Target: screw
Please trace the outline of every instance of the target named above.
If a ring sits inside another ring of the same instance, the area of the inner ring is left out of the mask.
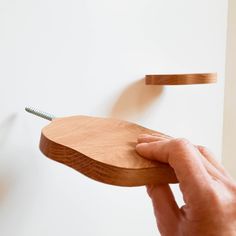
[[[31,107],[26,107],[25,110],[30,113],[40,117],[48,120],[51,121],[56,118],[54,115],[47,113]]]

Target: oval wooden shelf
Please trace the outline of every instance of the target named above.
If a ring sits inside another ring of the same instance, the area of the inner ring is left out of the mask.
[[[205,73],[199,74],[201,73],[197,74],[168,74],[146,75],[145,80],[146,84],[149,85],[184,85],[199,84],[216,83],[217,81],[217,73]]]
[[[150,134],[156,132],[138,125],[128,122],[110,118],[100,118],[84,116],[71,116],[73,117],[59,118],[55,119],[48,125],[42,129],[40,144],[40,149],[45,155],[53,160],[64,164],[95,180],[109,184],[123,186],[138,186],[150,184],[155,184],[176,183],[177,181],[174,171],[169,165],[147,160],[138,155],[135,149],[138,135],[144,133]]]

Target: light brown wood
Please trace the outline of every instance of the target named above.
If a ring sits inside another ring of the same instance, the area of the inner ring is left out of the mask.
[[[42,129],[40,144],[40,149],[47,157],[71,167],[85,175],[95,180],[109,184],[123,186],[138,186],[150,184],[165,183],[176,183],[177,181],[174,171],[169,165],[147,160],[138,155],[135,150],[138,135],[144,133],[157,133],[157,132],[132,123],[110,118],[100,118],[84,116],[72,116],[70,117],[54,119],[49,125]]]
[[[199,84],[216,83],[217,81],[217,73],[205,73],[201,74],[168,74],[150,75],[146,75],[145,80],[146,84],[149,85],[182,85]]]

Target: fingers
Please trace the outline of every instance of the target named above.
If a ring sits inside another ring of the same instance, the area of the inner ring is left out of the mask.
[[[147,143],[141,143],[136,146],[137,152],[142,156],[149,159],[167,163],[173,168],[180,183],[181,190],[187,193],[189,192],[188,196],[190,199],[192,194],[196,199],[196,194],[200,194],[199,190],[200,191],[204,192],[204,187],[209,186],[210,182],[210,177],[202,161],[202,157],[197,148],[188,141],[184,139],[173,139],[171,140],[164,140]]]
[[[206,147],[200,146],[198,145],[197,147],[198,149],[205,158],[216,168],[219,172],[227,177],[229,177],[228,173],[226,171],[222,165],[215,159],[213,155]]]
[[[208,170],[209,173],[213,175],[213,177],[220,176],[224,176],[231,179],[231,178],[229,175],[220,163],[216,160],[215,159],[213,155],[207,148],[202,146],[196,145],[195,147],[197,148],[202,155],[207,161],[205,161],[203,160],[205,166]],[[138,143],[148,143],[157,141],[161,141],[173,139],[169,136],[164,135],[159,133],[155,133],[151,135],[145,134],[143,134],[138,137]]]
[[[209,173],[213,178],[214,179],[218,179],[225,183],[228,183],[232,181],[233,180],[231,176],[227,173],[223,166],[216,160],[211,152],[205,147],[201,146],[197,146],[197,147],[201,154],[205,157],[206,161],[205,160],[205,165]]]
[[[195,146],[199,151],[206,159],[209,163],[213,165],[219,172],[227,177],[230,177],[222,165],[215,159],[213,154],[205,147],[199,145],[195,145]],[[154,133],[150,135],[148,134],[141,134],[138,138],[138,143],[148,143],[157,141],[161,141],[173,139],[172,137],[158,133]]]
[[[215,159],[213,154],[205,147],[198,145],[194,146],[197,148],[202,155],[207,161],[203,161],[205,166],[208,170],[211,173],[215,176],[216,175],[224,176],[228,178],[231,178],[226,171],[222,165]],[[157,141],[161,141],[173,139],[169,136],[161,135],[158,133],[156,133],[151,135],[145,134],[143,134],[138,137],[138,143],[148,143]],[[208,165],[208,162],[209,162],[210,165]],[[216,169],[215,171],[213,170]]]
[[[169,232],[167,231],[173,232],[173,227],[177,227],[178,222],[180,215],[179,207],[178,206],[175,200],[172,192],[169,186],[170,185],[158,185],[154,186],[147,186],[147,191],[149,195],[152,200],[154,211],[157,221],[158,227],[161,233],[164,232],[168,235],[172,235],[167,233]],[[170,226],[170,221],[172,226],[171,228]]]
[[[201,176],[206,174],[206,170],[204,168],[203,164],[198,156],[199,154],[194,146],[186,140],[182,139],[173,139],[171,140],[164,140],[156,142],[145,143],[141,143],[136,146],[136,149],[139,154],[146,158],[162,162],[167,163],[175,170],[177,177],[179,181],[184,180],[186,176],[193,177],[198,179],[199,172]]]

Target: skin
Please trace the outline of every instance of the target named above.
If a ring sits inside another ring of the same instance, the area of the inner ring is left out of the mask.
[[[180,208],[176,203],[175,198],[168,184],[164,185],[159,185],[147,186],[147,191],[152,201],[158,228],[162,236],[180,236],[178,235],[197,236],[202,235],[206,236],[210,235],[214,236],[223,235],[229,236],[236,235],[236,184],[233,179],[229,176],[222,166],[215,160],[213,155],[204,147],[191,144],[187,139],[178,139],[166,138],[159,134],[147,135],[139,135],[136,151],[145,158],[162,162],[167,163],[173,168],[179,182],[179,186],[182,193],[185,205]]]

